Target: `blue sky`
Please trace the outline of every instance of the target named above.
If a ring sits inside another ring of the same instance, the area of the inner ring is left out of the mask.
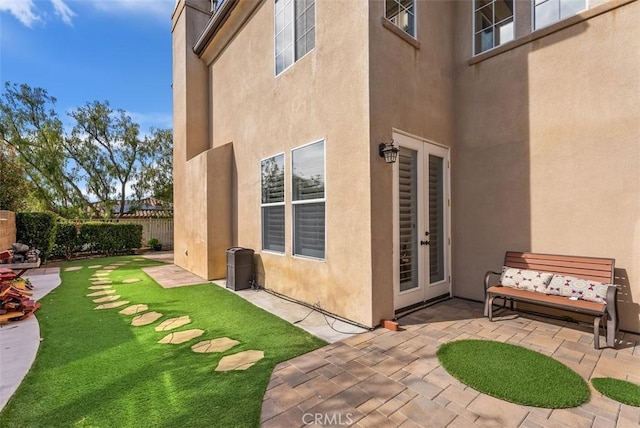
[[[143,134],[152,126],[159,128],[171,128],[172,107],[171,16],[176,0],[0,0],[0,79],[3,91],[5,81],[41,87],[57,98],[57,110],[64,122],[70,124],[67,112],[88,102],[109,100],[112,108],[122,108],[140,125]]]

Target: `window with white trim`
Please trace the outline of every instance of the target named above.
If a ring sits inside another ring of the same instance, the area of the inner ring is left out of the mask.
[[[284,253],[285,249],[285,223],[284,170],[284,154],[280,154],[261,161],[261,186],[262,190],[261,205],[262,237],[262,250]]]
[[[315,0],[275,0],[275,67],[276,75],[279,74],[315,47]]]
[[[514,0],[474,0],[474,53],[476,55],[505,43],[514,39]]]
[[[398,27],[414,38],[416,37],[416,30],[415,6],[416,0],[385,0],[385,17]]]
[[[325,145],[323,140],[292,150],[292,187],[293,229],[293,254],[295,255],[321,259],[325,258],[325,170]]]
[[[534,0],[534,31],[574,15],[586,9],[587,7],[587,0]]]

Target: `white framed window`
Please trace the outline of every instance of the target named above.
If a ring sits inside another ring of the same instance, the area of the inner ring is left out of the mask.
[[[415,14],[416,4],[416,0],[385,0],[385,17],[398,27],[414,38],[416,37],[416,19]]]
[[[326,255],[325,243],[326,239],[326,208],[325,181],[325,140],[321,140],[292,150],[292,198],[293,220],[293,255],[301,256],[319,259],[325,259]]]
[[[587,0],[533,0],[533,13],[534,17],[533,28],[535,30],[545,27],[559,21],[567,18],[587,9]]]
[[[274,25],[275,33],[275,70],[277,76],[279,74],[315,47],[315,0],[275,0],[275,21]]]
[[[514,29],[514,0],[474,0],[474,54],[476,55],[505,43],[514,39],[515,34]]]
[[[284,154],[280,154],[261,160],[261,213],[262,235],[262,250],[284,253],[285,249],[285,181]]]

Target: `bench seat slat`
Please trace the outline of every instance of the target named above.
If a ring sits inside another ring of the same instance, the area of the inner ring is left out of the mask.
[[[515,298],[520,301],[531,303],[539,303],[544,305],[575,312],[584,313],[591,315],[601,315],[605,314],[606,308],[606,304],[582,300],[570,300],[563,296],[542,294],[498,285],[490,287],[487,291],[488,295],[502,296],[510,298]]]

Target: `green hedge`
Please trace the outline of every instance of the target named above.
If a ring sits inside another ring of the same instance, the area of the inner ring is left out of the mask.
[[[40,257],[44,262],[51,255],[55,240],[57,224],[55,214],[44,212],[18,212],[16,216],[17,241],[40,250]]]
[[[80,225],[79,234],[75,223],[65,221],[59,223],[54,252],[55,256],[61,256],[70,259],[80,253],[94,253],[108,255],[127,253],[131,253],[136,249],[141,247],[143,226],[138,224],[101,222],[88,222]]]

